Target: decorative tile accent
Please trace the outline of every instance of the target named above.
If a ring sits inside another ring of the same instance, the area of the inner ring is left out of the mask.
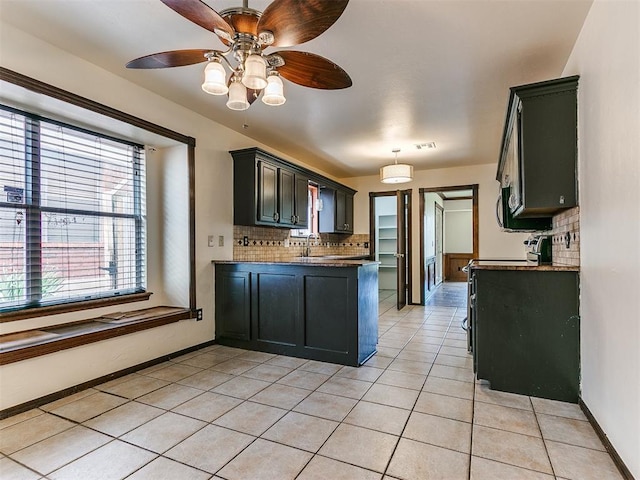
[[[290,230],[284,229],[262,227],[234,226],[233,259],[239,261],[286,261],[302,255],[307,243],[306,238],[290,236]],[[355,234],[347,236],[338,234],[320,234],[320,239],[311,239],[309,243],[312,256],[335,255],[369,255],[369,234]],[[248,238],[248,245],[244,246],[244,236]]]

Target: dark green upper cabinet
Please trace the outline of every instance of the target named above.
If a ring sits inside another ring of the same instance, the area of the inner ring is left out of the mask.
[[[578,77],[575,76],[511,88],[502,142],[497,178],[503,188],[509,188],[509,196],[505,206],[515,218],[539,218],[550,217],[562,210],[574,207],[578,205],[577,182],[577,98]]]
[[[307,191],[309,179],[303,172],[298,172],[284,164],[278,159],[256,149],[231,152],[234,159],[234,225],[255,225],[272,226],[286,228],[307,228],[308,224],[307,216],[308,200]],[[302,195],[302,186],[304,186],[304,194]]]
[[[320,197],[322,201],[323,207],[319,214],[319,231],[322,233],[353,233],[353,202],[354,194],[350,191],[339,189],[325,188],[320,190]]]
[[[355,191],[299,166],[286,161],[257,148],[251,148],[230,152],[234,162],[234,225],[259,226],[269,226],[285,228],[307,229],[309,224],[308,211],[309,204],[308,187],[310,181],[322,187],[327,186],[347,193],[351,197],[345,200],[350,206],[342,224],[352,224],[353,212],[353,195]]]

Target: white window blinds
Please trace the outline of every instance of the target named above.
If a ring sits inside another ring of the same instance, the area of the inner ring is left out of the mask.
[[[145,291],[145,172],[143,147],[0,105],[0,311],[6,311],[141,292]]]

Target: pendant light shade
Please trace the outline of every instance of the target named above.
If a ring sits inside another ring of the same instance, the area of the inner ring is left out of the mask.
[[[241,82],[234,78],[229,87],[229,98],[227,103],[227,107],[232,110],[240,111],[248,109],[250,105],[247,98],[247,90],[245,86]]]
[[[266,71],[266,67],[267,67],[265,59],[260,55],[256,54],[251,54],[246,59],[244,65],[245,70],[242,79],[242,83],[248,88],[256,90],[262,90],[267,86]]]
[[[263,92],[262,101],[266,104],[272,106],[278,106],[284,104],[286,100],[283,93],[283,83],[279,76],[276,72],[272,72],[267,78],[267,85]]]
[[[219,60],[215,58],[208,62],[204,72],[204,82],[202,85],[202,89],[207,93],[214,95],[223,95],[228,93],[229,89],[226,83],[226,72]]]
[[[380,169],[380,179],[382,183],[402,183],[411,182],[413,175],[413,166],[405,164],[393,164],[385,166]]]
[[[380,168],[380,180],[382,183],[391,184],[404,183],[412,181],[413,173],[413,166],[406,164],[397,164],[397,155],[400,151],[400,149],[395,149],[392,151],[395,155],[395,159],[394,164],[388,165]]]

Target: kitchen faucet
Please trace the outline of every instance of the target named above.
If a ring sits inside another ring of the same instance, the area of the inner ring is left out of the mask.
[[[310,255],[310,243],[309,245],[310,238],[317,238],[315,234],[313,233],[309,233],[306,237],[306,242],[305,247],[302,254],[303,257],[309,257]]]

